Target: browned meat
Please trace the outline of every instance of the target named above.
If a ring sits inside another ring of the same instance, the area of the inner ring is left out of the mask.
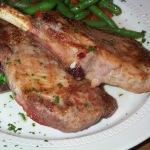
[[[49,126],[60,130],[66,132],[76,132],[85,129],[98,122],[102,118],[106,118],[112,115],[115,111],[117,107],[116,102],[113,98],[106,93],[102,88],[92,88],[87,80],[77,81],[70,75],[63,71],[53,59],[50,55],[46,53],[44,49],[40,48],[38,44],[32,41],[28,38],[16,28],[11,25],[4,25],[0,24],[0,36],[3,34],[3,38],[0,39],[0,59],[2,63],[7,79],[10,88],[13,93],[16,100],[23,108],[26,112],[29,117],[39,123],[43,125]]]
[[[104,83],[120,87],[127,90],[139,93],[144,92],[150,91],[150,52],[143,47],[139,42],[126,38],[124,38],[101,31],[97,31],[83,25],[79,23],[78,24],[71,21],[63,18],[55,12],[44,13],[42,17],[36,20],[29,17],[20,13],[16,10],[7,6],[2,5],[0,8],[0,17],[12,23],[27,32],[34,39],[41,43],[55,59],[58,62],[72,75],[77,78],[81,78],[85,76],[85,78],[91,80],[92,87],[98,86],[102,83]]]

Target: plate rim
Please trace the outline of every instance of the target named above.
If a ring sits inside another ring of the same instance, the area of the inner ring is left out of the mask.
[[[15,136],[1,132],[1,134],[0,141],[4,141],[10,143],[18,144],[23,145],[37,147],[35,146],[40,145],[44,148],[45,147],[53,148],[68,147],[77,146],[94,143],[95,142],[100,142],[104,140],[106,140],[112,137],[120,134],[127,131],[130,127],[134,126],[144,118],[146,118],[150,112],[150,93],[142,107],[131,116],[125,120],[118,124],[110,128],[95,134],[85,136],[81,137],[68,139],[54,140],[50,140],[47,142],[43,141],[45,140],[38,139],[34,139],[21,137],[18,135],[19,136]],[[145,140],[150,137],[145,136],[143,139],[144,140]],[[32,139],[32,143],[31,141]]]
[[[96,142],[100,142],[118,134],[125,132],[131,127],[135,125],[136,127],[136,123],[140,122],[143,118],[146,118],[149,113],[150,115],[150,95],[146,100],[142,107],[131,116],[127,118],[123,121],[116,125],[115,125],[112,127],[103,131],[94,134],[81,137],[73,138],[69,139],[53,140],[48,140],[50,141],[46,143],[42,140],[38,139],[32,139],[32,143],[31,144],[31,139],[18,136],[15,136],[0,132],[1,134],[0,141],[4,141],[10,143],[19,144],[29,146],[34,146],[40,145],[43,147],[56,148],[65,147],[76,146],[94,143]],[[126,1],[124,4],[140,16],[140,17],[146,25],[150,28],[150,19],[146,16],[144,12],[142,11],[137,7],[136,6],[133,1],[129,0],[130,1]],[[144,137],[140,140],[139,141],[143,140],[143,141],[150,137],[147,136],[150,136],[150,133],[148,133],[149,135]],[[125,146],[128,148],[129,148],[129,146]],[[134,143],[137,144],[137,142]],[[134,145],[132,144],[131,144],[132,146]],[[37,143],[38,141],[38,145]]]

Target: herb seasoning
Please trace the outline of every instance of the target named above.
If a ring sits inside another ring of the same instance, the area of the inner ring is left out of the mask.
[[[24,113],[20,113],[19,111],[19,114],[22,118],[25,122],[27,120],[25,114]]]
[[[54,103],[57,104],[59,103],[59,96],[56,96],[54,100]]]
[[[63,85],[62,83],[58,83],[57,85],[60,89],[61,87],[62,89]]]

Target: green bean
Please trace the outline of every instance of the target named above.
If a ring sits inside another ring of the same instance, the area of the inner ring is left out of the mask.
[[[81,20],[88,16],[89,15],[89,11],[85,10],[79,13],[75,14],[75,18],[73,19],[77,20]]]
[[[108,0],[100,0],[98,4],[104,8],[108,10],[114,14],[116,15],[120,15],[122,12],[121,8],[118,6],[114,4]]]
[[[103,27],[107,26],[107,23],[102,20],[83,20],[83,22],[84,22],[89,26],[94,28],[99,29]]]
[[[72,13],[67,5],[64,4],[66,3],[64,3],[60,0],[55,0],[57,4],[57,9],[62,15],[71,19],[75,18],[74,17],[74,14]]]
[[[91,12],[103,20],[112,28],[117,28],[117,26],[113,20],[106,15],[105,14],[104,12],[99,9],[100,8],[95,5],[91,6],[90,5],[89,9]]]
[[[72,0],[64,0],[64,3],[67,5],[69,5],[71,1]]]
[[[144,38],[146,33],[145,31],[138,32],[136,31],[130,30],[123,28],[113,28],[113,29],[108,26],[104,27],[99,28],[102,30],[109,31],[110,31],[115,34],[117,34],[124,37],[132,38],[136,39],[140,38]]]
[[[64,2],[66,5],[70,3],[68,2],[71,0],[64,0]]]
[[[25,13],[31,15],[33,15],[39,10],[45,11],[50,10],[56,6],[56,3],[52,0],[47,0],[49,1],[44,1],[34,5],[30,6],[22,11]]]
[[[15,8],[17,8],[21,10],[26,8],[30,6],[31,6],[31,4],[24,1],[19,1],[15,3]]]
[[[72,1],[73,0],[64,0],[64,2],[69,8],[73,6]]]
[[[31,6],[30,1],[28,0],[29,1],[25,0],[27,1],[20,0],[15,2],[13,2],[10,0],[5,0],[5,3],[20,10],[22,10],[30,6]]]
[[[114,21],[106,15],[105,14],[102,10],[100,10],[98,6],[94,5],[94,4],[98,3],[98,5],[99,5],[110,11],[116,15],[122,14],[121,13],[121,9],[110,0],[78,0],[79,2],[78,4],[74,5],[73,5],[71,0],[37,0],[34,2],[38,2],[37,4],[33,5],[31,4],[32,0],[24,0],[26,1],[20,0],[12,2],[12,0],[0,0],[0,3],[4,2],[9,5],[18,9],[27,14],[32,15],[36,13],[39,10],[45,11],[53,9],[54,7],[63,15],[71,19],[78,20],[84,19],[88,14],[89,16],[89,11],[96,15],[97,16],[103,20],[83,20],[86,24],[94,28],[104,30],[108,30],[112,32],[113,33],[126,37],[138,39],[139,38],[144,38],[145,34],[145,31],[139,32],[134,31],[125,29],[123,28],[118,28]],[[84,10],[87,9],[89,10]]]
[[[14,7],[14,3],[10,0],[5,0],[5,3],[13,7]]]
[[[106,15],[105,14],[102,10],[98,9],[100,8],[95,5],[93,5],[88,8],[93,14],[94,14],[100,18],[107,23],[110,27],[115,28],[117,28],[117,26],[113,20]],[[78,1],[82,2],[85,0],[80,0]]]
[[[78,3],[79,4],[74,5],[71,7],[71,11],[74,13],[78,13],[91,6],[99,1],[100,0],[85,0]]]
[[[125,29],[123,28],[113,28],[115,29],[111,29],[112,33],[115,33],[120,35],[126,37],[137,39],[140,38],[144,38],[146,32],[144,31],[139,32]]]

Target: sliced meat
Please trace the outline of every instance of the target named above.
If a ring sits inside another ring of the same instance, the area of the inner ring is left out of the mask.
[[[143,47],[140,43],[132,39],[125,38],[110,34],[110,33],[102,31],[97,31],[86,26],[82,24],[67,20],[63,18],[56,12],[50,11],[52,12],[45,13],[38,19],[32,19],[31,17],[22,14],[18,11],[8,6],[1,5],[0,10],[0,18],[8,21],[17,26],[28,33],[30,37],[31,37],[42,44],[58,63],[62,65],[65,70],[66,70],[76,78],[79,79],[84,77],[87,79],[91,80],[92,87],[98,86],[102,83],[104,83],[120,87],[127,90],[138,93],[150,91],[150,52]]]
[[[1,46],[0,53],[0,59],[4,69],[7,78],[8,84],[14,96],[16,101],[21,105],[29,117],[35,121],[43,125],[49,126],[60,130],[64,132],[76,132],[85,129],[98,122],[103,118],[107,118],[113,114],[117,108],[116,100],[110,96],[101,88],[92,88],[87,80],[77,81],[70,75],[65,72],[58,64],[56,61],[54,61],[50,55],[36,43],[30,40],[24,33],[20,32],[17,28],[10,25],[5,26],[1,24],[0,36],[3,32],[7,33],[7,40],[0,39]]]

